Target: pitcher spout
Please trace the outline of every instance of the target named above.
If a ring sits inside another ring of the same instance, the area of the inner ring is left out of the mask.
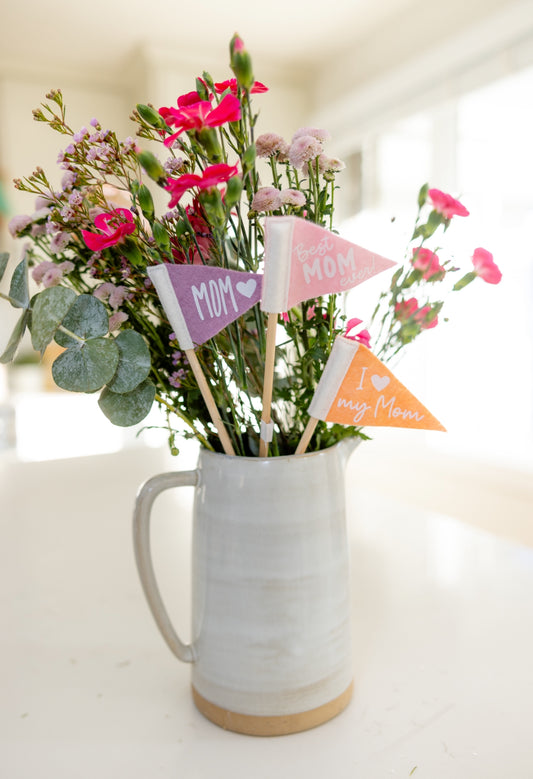
[[[350,457],[353,452],[358,446],[361,443],[362,439],[358,437],[348,437],[341,440],[337,445],[339,453],[343,467],[346,466]]]

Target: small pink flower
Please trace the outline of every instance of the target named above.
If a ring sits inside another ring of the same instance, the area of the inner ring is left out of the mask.
[[[18,215],[13,217],[10,221],[8,225],[8,229],[11,236],[15,238],[20,236],[23,232],[32,222],[32,217],[25,215]]]
[[[133,216],[130,210],[122,208],[117,208],[110,212],[97,215],[94,221],[94,225],[101,233],[95,233],[85,230],[81,230],[84,241],[88,248],[95,252],[114,245],[122,241],[127,235],[132,234],[135,230],[135,224]]]
[[[260,212],[268,212],[278,210],[282,205],[281,191],[273,187],[260,187],[255,194],[251,204],[251,209]]]
[[[287,205],[299,208],[303,207],[306,203],[306,198],[304,194],[298,190],[294,189],[285,189],[280,192],[281,201],[283,205]]]
[[[414,268],[423,272],[423,279],[437,281],[443,279],[445,275],[445,270],[440,264],[437,254],[426,248],[415,248],[413,251],[413,255],[412,264]]]
[[[58,285],[62,279],[63,271],[60,266],[50,261],[42,261],[32,269],[32,277],[35,282],[39,284],[42,283],[46,288]]]
[[[492,284],[498,284],[501,280],[502,274],[498,266],[494,263],[493,256],[490,252],[482,248],[475,248],[473,255],[472,260],[476,274],[486,282]]]
[[[108,301],[110,306],[115,310],[129,297],[127,289],[123,285],[117,286],[110,282],[105,282],[94,289],[93,296],[102,301]]]
[[[116,330],[129,318],[127,314],[123,312],[114,312],[109,318],[109,332],[112,332]]]
[[[323,153],[319,155],[318,161],[319,169],[320,173],[333,173],[342,171],[346,167],[344,162],[338,158],[328,156]]]
[[[289,147],[283,137],[274,133],[265,133],[257,137],[256,142],[256,152],[258,157],[267,158],[274,156],[281,161],[286,160],[287,158]]]
[[[292,140],[293,141],[303,136],[310,136],[322,143],[327,140],[331,137],[328,131],[323,129],[318,128],[306,127],[302,127],[297,130],[294,134]]]
[[[431,306],[426,305],[415,313],[414,320],[420,325],[421,329],[431,329],[438,325],[438,314],[432,314]]]
[[[405,322],[409,320],[415,313],[418,309],[418,303],[417,299],[413,297],[407,300],[403,300],[396,303],[395,308],[395,315],[397,319],[401,322]]]
[[[280,316],[283,321],[283,322],[288,323],[290,322],[290,318],[288,312],[282,312],[280,315]]]
[[[300,168],[305,164],[310,161],[317,158],[322,152],[322,147],[320,141],[309,135],[302,135],[293,140],[289,149],[289,160],[291,165],[296,168]]]
[[[210,189],[224,182],[238,174],[238,170],[237,165],[231,166],[224,163],[219,163],[205,168],[201,175],[195,174],[185,174],[176,179],[169,179],[168,183],[164,188],[171,193],[171,199],[169,202],[169,208],[174,208],[187,190],[194,188],[201,190]]]
[[[370,333],[365,329],[361,330],[354,335],[348,334],[353,330],[359,325],[362,324],[362,320],[355,318],[351,318],[347,323],[345,334],[346,338],[360,342],[368,348],[370,348]]]
[[[454,216],[468,216],[469,212],[461,203],[450,195],[443,192],[437,189],[430,189],[428,193],[433,205],[435,211],[441,214],[446,219],[450,219]]]

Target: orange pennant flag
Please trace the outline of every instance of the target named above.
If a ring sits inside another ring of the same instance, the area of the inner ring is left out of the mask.
[[[348,425],[361,426],[385,426],[446,431],[443,426],[366,346],[354,340],[339,336],[335,342],[329,359],[309,408],[311,418]]]

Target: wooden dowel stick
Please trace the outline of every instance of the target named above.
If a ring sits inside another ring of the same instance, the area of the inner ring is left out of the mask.
[[[295,452],[296,455],[304,453],[308,446],[315,429],[318,422],[318,419],[310,417],[299,443]]]
[[[210,388],[206,380],[204,373],[194,350],[185,350],[186,356],[192,369],[200,390],[209,412],[211,419],[217,430],[224,452],[228,455],[236,455],[226,429],[219,414]]]
[[[271,421],[271,410],[275,362],[276,334],[278,313],[269,313],[267,322],[265,365],[263,389],[262,408],[262,422],[268,425]],[[259,456],[264,457],[268,456],[268,443],[261,438],[260,441]]]

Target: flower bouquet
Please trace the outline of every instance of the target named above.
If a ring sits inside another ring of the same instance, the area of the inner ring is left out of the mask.
[[[273,132],[259,134],[252,100],[265,100],[268,88],[254,78],[250,55],[237,34],[230,43],[231,79],[217,82],[205,71],[193,89],[168,108],[139,104],[132,114],[137,136],[122,140],[94,119],[79,130],[69,127],[62,92],[53,89],[33,117],[67,138],[58,160],[63,176],[58,190],[40,167],[14,186],[36,196],[34,213],[11,219],[10,234],[25,240],[22,258],[14,269],[8,292],[0,296],[22,312],[0,361],[11,361],[28,327],[34,349],[42,354],[53,340],[63,349],[51,368],[57,386],[74,392],[99,393],[99,406],[112,423],[124,426],[140,424],[156,403],[165,413],[171,453],[178,453],[178,436],[196,438],[206,449],[256,456],[268,441],[272,456],[295,453],[309,421],[309,408],[337,338],[368,348],[385,364],[424,331],[436,327],[443,305],[442,283],[457,292],[478,277],[495,284],[502,277],[489,252],[479,247],[473,254],[473,268],[452,283],[459,269],[427,245],[457,217],[468,216],[466,208],[451,196],[425,185],[419,192],[415,225],[404,262],[396,268],[367,325],[343,310],[345,286],[311,285],[315,293],[284,308],[261,303],[261,278],[269,273],[269,256],[277,252],[276,264],[290,263],[297,245],[280,254],[275,238],[268,239],[268,224],[285,224],[322,231],[312,248],[325,247],[335,264],[334,199],[343,163],[326,151],[327,131],[300,127],[289,142]],[[187,305],[176,303],[186,286],[184,272],[197,281],[187,288],[202,320],[233,307],[232,316],[222,317],[222,327],[186,342],[173,324],[187,318]],[[325,449],[347,436],[365,438],[365,424],[343,424],[318,418],[306,444],[313,451]],[[242,290],[258,289],[246,306],[236,306],[234,292],[219,272],[242,274]],[[387,261],[366,275],[360,271],[357,248],[350,260],[354,284],[396,263]],[[327,280],[329,266],[314,264],[308,272]],[[9,256],[0,254],[0,279],[5,273]],[[28,271],[38,291],[29,293]],[[157,282],[163,268],[166,294]],[[163,196],[166,208],[157,207]]]

